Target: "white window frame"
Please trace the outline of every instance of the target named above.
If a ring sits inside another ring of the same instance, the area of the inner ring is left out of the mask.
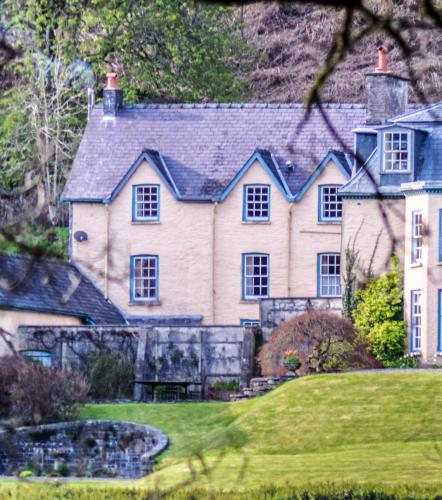
[[[412,228],[411,239],[411,263],[422,263],[423,241],[423,220],[422,211],[412,211]]]
[[[131,257],[131,302],[154,302],[158,301],[158,290],[159,258],[155,255],[139,255]],[[138,290],[147,290],[149,291],[147,295],[137,295]],[[141,269],[137,265],[138,262],[142,262],[146,261],[147,266],[142,264],[143,267]],[[147,275],[143,275],[143,271],[148,273]],[[150,290],[153,290],[155,294],[151,294]],[[141,275],[139,275],[139,270],[141,270]],[[153,269],[153,275],[150,274]]]
[[[264,184],[248,184],[244,186],[243,216],[243,221],[260,222],[266,222],[270,220],[270,185]],[[253,215],[249,215],[249,210],[253,211]],[[257,209],[257,205],[261,205],[261,207]],[[262,201],[265,196],[266,200]],[[251,201],[248,197],[252,197]],[[262,205],[268,205],[265,207]]]
[[[320,194],[319,199],[320,203],[319,212],[319,221],[342,221],[342,212],[343,206],[342,199],[338,192],[343,185],[331,184],[329,185],[323,185],[319,186]],[[340,215],[332,216],[326,216],[325,213],[326,210],[335,211],[338,215],[340,211]],[[336,192],[331,194],[330,191],[332,189],[336,190]],[[328,196],[328,200],[326,202],[325,197]],[[330,206],[326,209],[326,205]],[[334,199],[330,198],[334,197]]]
[[[268,254],[258,253],[248,253],[243,255],[243,300],[257,300],[269,297],[270,277],[270,257]],[[256,286],[261,292],[256,295],[255,290]],[[260,271],[266,267],[267,270],[266,274]],[[255,268],[259,268],[259,272],[255,275]],[[257,265],[255,259],[259,259],[259,263]]]
[[[383,173],[410,173],[411,155],[411,141],[410,139],[411,135],[409,131],[398,130],[396,131],[385,131],[383,134]],[[394,149],[394,141],[395,143],[394,135],[406,136],[406,150],[401,149],[403,139],[399,138],[399,148]],[[404,153],[408,154],[406,160],[400,158],[395,160],[395,156],[404,154]],[[401,168],[393,168],[394,162],[399,162]],[[391,158],[387,159],[387,154],[391,154]],[[402,167],[405,161],[406,168]],[[387,150],[387,143],[389,147]],[[387,138],[391,136],[391,139]]]
[[[160,186],[156,184],[142,184],[133,186],[133,221],[158,221],[160,216]],[[138,215],[144,211],[152,213],[149,215]],[[153,211],[157,214],[152,215]]]
[[[329,253],[322,253],[318,255],[318,297],[341,297],[340,269],[341,264],[340,259],[340,254],[331,252]],[[339,274],[333,274],[322,272],[331,265],[339,267]],[[338,259],[338,262],[335,261],[332,265],[329,261],[329,258]]]
[[[411,352],[420,352],[422,348],[422,297],[421,290],[412,290],[411,293]]]

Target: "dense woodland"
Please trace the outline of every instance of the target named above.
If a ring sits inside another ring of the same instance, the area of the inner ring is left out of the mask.
[[[106,73],[111,69],[119,74],[126,102],[151,102],[262,101],[271,102],[304,101],[310,87],[329,56],[333,38],[348,13],[342,9],[320,6],[311,2],[264,2],[228,5],[182,0],[0,0],[0,36],[5,46],[13,48],[13,56],[0,52],[0,127],[1,249],[20,249],[20,243],[14,242],[17,231],[22,235],[23,250],[30,238],[43,244],[48,240],[61,241],[63,233],[52,228],[66,224],[66,215],[60,203],[60,196],[86,122],[86,87],[93,87],[99,100]],[[371,10],[381,16],[395,15],[408,21],[401,33],[411,48],[409,59],[405,58],[398,39],[374,28],[340,60],[320,89],[322,101],[349,102],[364,100],[363,74],[374,67],[376,60],[376,46],[385,42],[391,49],[391,63],[394,70],[406,75],[413,71],[418,77],[413,88],[415,101],[423,98],[433,101],[441,98],[442,34],[435,22],[423,28],[420,22],[422,14],[415,0],[370,0]],[[353,30],[364,29],[367,20],[356,10],[350,19]],[[63,244],[57,244],[53,253],[63,253]],[[35,221],[41,228],[36,232]]]

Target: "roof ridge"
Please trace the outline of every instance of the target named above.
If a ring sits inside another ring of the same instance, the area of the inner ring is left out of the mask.
[[[159,104],[151,103],[139,103],[137,104],[126,104],[123,106],[123,110],[134,109],[140,110],[147,109],[306,109],[306,105],[302,103],[163,103]],[[321,108],[328,109],[365,109],[366,105],[362,103],[323,103]],[[102,104],[97,104],[93,107],[100,109],[102,108]],[[313,105],[313,109],[318,109],[319,105]]]

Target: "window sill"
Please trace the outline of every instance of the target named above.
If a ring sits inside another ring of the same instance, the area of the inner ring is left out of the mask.
[[[410,268],[418,268],[423,267],[423,266],[422,262],[415,262],[410,264]]]
[[[262,300],[268,298],[266,297],[261,297],[263,298],[251,299],[242,299],[238,302],[241,304],[256,304],[260,302]]]
[[[255,224],[262,225],[271,225],[271,222],[269,221],[241,221],[241,224],[248,225],[257,225]]]
[[[318,220],[317,223],[319,225],[342,225],[342,220],[332,220],[328,221],[324,220]]]
[[[148,300],[144,301],[131,301],[127,304],[130,306],[143,306],[148,307],[161,306],[162,304],[162,302],[158,300],[153,300],[151,301]]]
[[[157,220],[149,220],[143,221],[139,220],[141,221],[132,221],[130,222],[134,225],[152,225],[161,224],[161,221]]]

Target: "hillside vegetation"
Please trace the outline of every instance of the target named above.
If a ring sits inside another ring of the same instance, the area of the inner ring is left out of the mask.
[[[305,99],[306,93],[318,70],[324,62],[334,35],[339,28],[342,19],[340,11],[315,5],[301,5],[296,2],[260,2],[244,7],[242,14],[245,23],[244,36],[249,43],[255,45],[262,57],[249,77],[251,82],[247,99],[251,101],[286,102],[300,102]],[[362,41],[351,55],[340,65],[328,84],[323,90],[323,101],[332,102],[363,102],[365,98],[364,73],[373,70],[377,64],[377,47],[381,44],[386,44],[391,50],[389,55],[390,67],[395,73],[408,76],[406,60],[394,41],[378,33]],[[411,65],[417,76],[419,89],[424,92],[428,101],[442,100],[442,29],[426,31],[416,29],[407,32],[406,36],[415,51],[410,61]],[[368,0],[366,4],[385,14],[393,11],[395,18],[405,18],[415,23],[420,19],[420,14],[415,0]],[[363,25],[362,19],[356,19],[355,24],[359,27]],[[412,92],[412,99],[416,97]]]
[[[328,482],[365,482],[389,486],[402,484],[442,485],[442,429],[440,417],[442,406],[442,373],[438,371],[419,372],[371,373],[310,376],[290,382],[263,397],[239,403],[212,403],[169,405],[142,405],[138,404],[116,405],[89,405],[84,412],[84,418],[117,419],[148,423],[165,431],[170,436],[170,447],[162,456],[156,473],[137,484],[164,487],[175,486],[192,478],[188,464],[193,463],[194,472],[201,470],[202,462],[196,457],[203,456],[211,475],[197,478],[196,484],[227,490],[250,488],[272,483],[290,483],[298,486]]]

